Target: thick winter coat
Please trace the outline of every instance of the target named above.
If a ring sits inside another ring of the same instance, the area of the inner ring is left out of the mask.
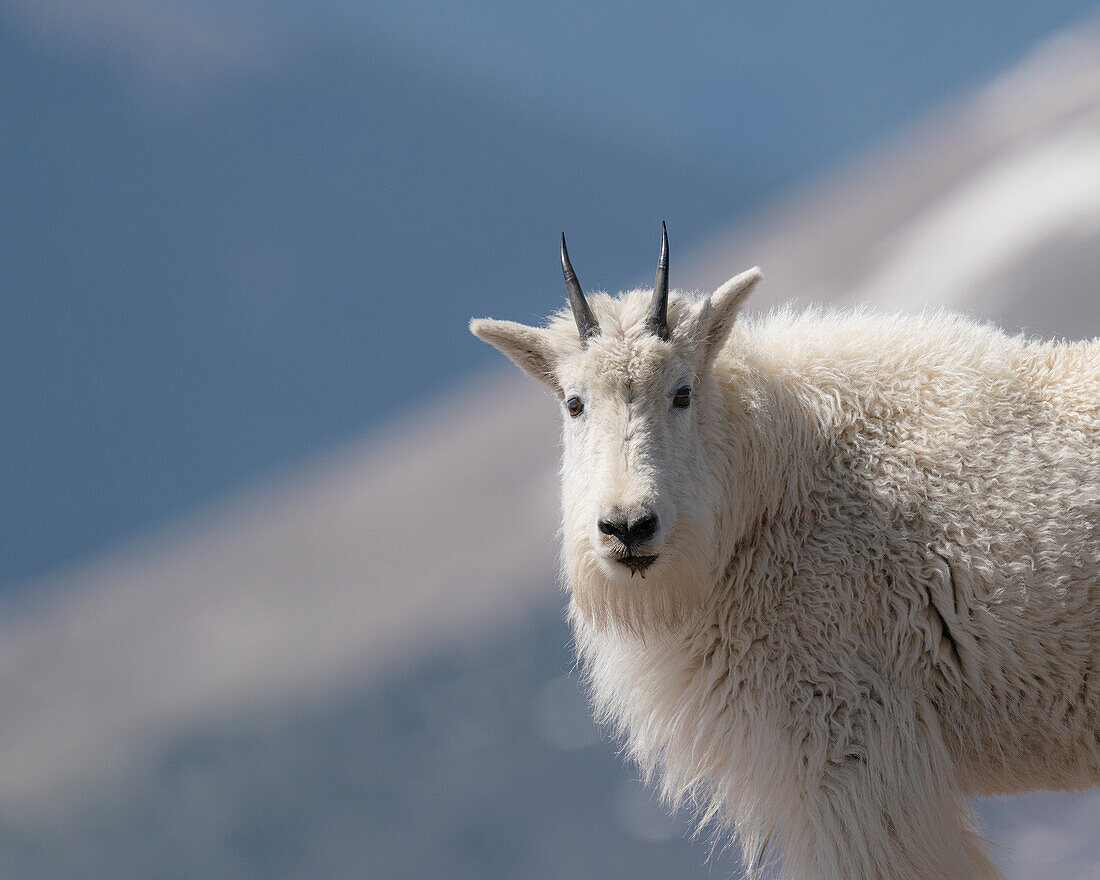
[[[472,330],[555,390],[563,403],[563,568],[574,632],[598,715],[620,732],[630,754],[672,803],[692,806],[711,827],[736,831],[750,872],[775,859],[793,880],[999,878],[970,817],[967,796],[1040,789],[1078,789],[1100,784],[1100,343],[1035,342],[944,312],[911,317],[820,311],[734,319],[760,273],[752,269],[707,297],[671,294],[664,332],[655,332],[651,291],[589,298],[593,331],[566,310],[541,329],[497,321],[473,321]]]

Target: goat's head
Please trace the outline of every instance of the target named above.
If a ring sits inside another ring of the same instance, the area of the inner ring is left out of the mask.
[[[718,468],[707,457],[722,454],[708,444],[722,418],[723,402],[711,369],[742,303],[761,276],[757,268],[738,275],[707,297],[668,296],[668,237],[662,225],[662,247],[653,291],[636,290],[614,298],[599,294],[586,298],[571,265],[562,235],[561,258],[570,304],[543,328],[496,320],[472,320],[470,330],[555,391],[562,403],[563,432],[562,495],[565,571],[579,609],[592,619],[634,626],[647,619],[677,617],[699,597],[714,563],[723,488],[714,485]]]

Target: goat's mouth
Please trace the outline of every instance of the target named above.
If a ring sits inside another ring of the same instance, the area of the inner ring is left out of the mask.
[[[629,568],[632,576],[639,573],[644,579],[646,570],[658,559],[658,555],[639,555],[628,554],[624,555],[615,555],[615,561]]]

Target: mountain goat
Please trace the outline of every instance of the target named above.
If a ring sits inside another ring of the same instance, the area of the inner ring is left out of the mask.
[[[474,320],[470,329],[556,392],[563,409],[563,568],[570,595],[568,612],[598,716],[615,727],[631,756],[671,803],[689,805],[709,826],[736,832],[751,877],[775,861],[783,877],[801,880],[877,880],[999,877],[971,818],[966,797],[1037,789],[1081,789],[1100,783],[1100,342],[1032,342],[944,312],[905,317],[819,311],[734,320],[761,273],[749,269],[705,297],[668,292],[668,240],[665,234],[654,289],[585,298],[562,241],[561,258],[571,305],[540,328],[505,321]]]

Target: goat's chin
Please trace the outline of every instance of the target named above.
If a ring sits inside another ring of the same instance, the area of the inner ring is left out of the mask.
[[[655,559],[643,569],[633,570],[626,564],[620,561],[615,555],[604,552],[595,553],[598,567],[608,582],[622,585],[626,589],[643,589],[648,585],[644,582],[655,577],[659,578],[662,570],[667,563],[667,558],[662,551],[655,551],[652,555]]]
[[[589,547],[575,554],[566,553],[565,566],[566,578],[577,610],[586,624],[601,629],[611,629],[634,633],[653,632],[677,627],[692,616],[703,603],[705,581],[690,563],[690,558],[676,547],[665,545],[653,563],[642,572],[633,574],[628,567]]]

